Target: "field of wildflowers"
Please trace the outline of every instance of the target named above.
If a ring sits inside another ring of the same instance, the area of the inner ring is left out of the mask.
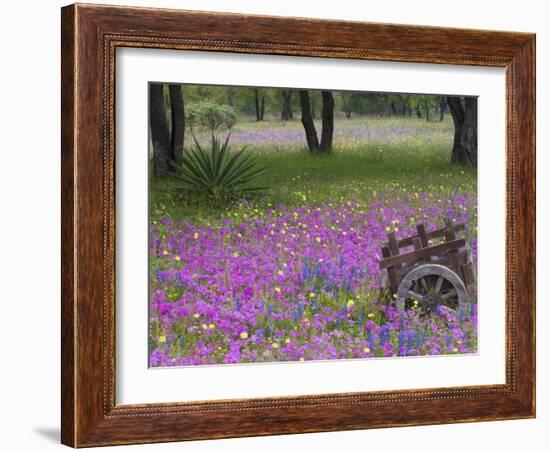
[[[150,250],[149,365],[170,366],[344,359],[470,353],[477,351],[477,294],[469,292],[468,309],[456,313],[443,307],[428,317],[417,309],[401,312],[380,296],[383,274],[379,268],[380,248],[390,229],[398,235],[411,235],[417,222],[424,222],[428,230],[441,226],[445,216],[466,224],[465,239],[477,259],[476,170],[463,170],[448,164],[452,133],[452,124],[396,120],[343,120],[336,129],[334,155],[318,159],[303,153],[303,133],[298,122],[239,126],[232,135],[232,143],[249,145],[269,168],[264,181],[272,188],[261,197],[218,209],[172,195],[170,179],[153,181],[151,199]]]

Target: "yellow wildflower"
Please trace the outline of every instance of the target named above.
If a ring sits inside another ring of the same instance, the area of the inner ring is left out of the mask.
[[[158,341],[161,343],[165,343],[166,341],[166,336],[162,335],[160,337],[159,335]]]
[[[248,337],[248,333],[246,332],[242,332],[241,331],[240,336],[243,339],[247,339]]]

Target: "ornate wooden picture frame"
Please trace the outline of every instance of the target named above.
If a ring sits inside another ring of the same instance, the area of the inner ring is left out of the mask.
[[[535,38],[534,34],[367,23],[87,5],[76,4],[62,8],[62,379],[62,443],[78,447],[358,429],[397,426],[527,418],[535,417]],[[180,402],[140,405],[117,405],[115,401],[115,82],[116,48],[126,47],[280,55],[500,67],[506,72],[506,382],[499,385],[333,394],[201,402]]]

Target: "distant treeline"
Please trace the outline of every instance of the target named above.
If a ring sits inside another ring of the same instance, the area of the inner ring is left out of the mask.
[[[187,103],[210,102],[218,104],[231,106],[239,116],[246,116],[259,121],[266,119],[274,119],[289,120],[300,116],[300,98],[298,89],[274,88],[229,87],[198,85],[183,85],[182,90]],[[338,91],[333,90],[335,112],[348,118],[358,115],[376,115],[381,116],[403,115],[414,116],[431,120],[443,120],[445,113],[449,111],[445,96],[401,94],[366,92]],[[317,119],[321,118],[322,110],[322,90],[309,90],[312,118]],[[165,95],[168,96],[168,90],[165,88]]]
[[[174,171],[170,162],[181,160],[186,129],[192,131],[197,128],[210,129],[213,135],[219,130],[232,128],[244,116],[261,122],[268,118],[284,121],[299,118],[303,124],[306,144],[311,153],[330,153],[332,149],[335,116],[339,113],[347,118],[366,115],[414,117],[443,121],[446,110],[450,111],[455,129],[451,161],[458,164],[477,166],[477,97],[399,94],[326,90],[290,89],[280,88],[226,87],[212,86],[151,83],[149,87],[149,127],[154,160],[154,169],[156,176]],[[321,118],[321,128],[315,121]]]

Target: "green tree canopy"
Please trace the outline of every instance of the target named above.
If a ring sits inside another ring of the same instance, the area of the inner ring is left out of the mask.
[[[207,101],[190,103],[186,108],[186,122],[190,130],[201,128],[209,129],[213,134],[217,131],[231,129],[237,121],[237,115],[235,112],[234,108],[227,105],[222,105]]]

